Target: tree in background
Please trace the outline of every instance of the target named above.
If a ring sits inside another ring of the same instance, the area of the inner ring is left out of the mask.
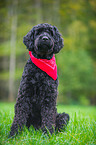
[[[15,1],[13,0],[13,3],[12,3],[10,11],[11,11],[10,14],[11,19],[12,17],[11,32],[11,37],[10,44],[11,42],[10,51],[10,59],[9,74],[9,100],[12,101],[14,100],[14,88],[15,90],[14,86],[15,84],[14,83],[15,75],[15,71],[16,57],[16,42],[17,28],[17,10],[18,0]]]

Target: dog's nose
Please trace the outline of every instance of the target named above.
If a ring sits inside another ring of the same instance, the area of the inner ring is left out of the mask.
[[[47,36],[43,36],[42,39],[46,41],[47,39],[48,41],[48,37]]]

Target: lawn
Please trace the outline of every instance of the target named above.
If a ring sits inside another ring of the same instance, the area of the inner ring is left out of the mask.
[[[48,135],[44,135],[40,130],[37,131],[36,132],[32,126],[29,130],[25,127],[23,132],[15,137],[16,138],[8,138],[9,133],[11,124],[13,120],[14,114],[14,103],[0,103],[0,145],[40,145],[79,145],[77,144],[84,145],[96,145],[96,107],[92,106],[72,106],[57,105],[57,108],[58,112],[64,112],[69,113],[70,117],[70,121],[65,131],[59,132],[60,133],[55,133],[51,135],[49,133],[49,137]]]

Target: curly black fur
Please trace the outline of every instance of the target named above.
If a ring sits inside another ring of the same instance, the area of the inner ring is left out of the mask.
[[[57,95],[58,79],[54,80],[43,71],[40,69],[29,59],[26,64],[23,73],[19,88],[17,101],[15,107],[15,113],[14,120],[11,127],[10,136],[12,136],[16,134],[14,133],[18,133],[18,129],[22,129],[25,124],[28,128],[32,125],[37,129],[41,128],[45,133],[47,130],[48,129],[52,134],[54,131],[54,129],[57,130],[63,129],[64,125],[67,125],[67,121],[69,121],[69,115],[64,113],[60,114],[57,113],[56,104]],[[28,50],[32,51],[32,54],[37,58],[42,58],[51,59],[53,55],[53,54],[58,53],[63,46],[63,39],[62,39],[60,34],[55,26],[51,26],[50,24],[44,23],[45,24],[40,24],[32,28],[32,30],[25,36],[23,41],[25,45],[26,45]]]

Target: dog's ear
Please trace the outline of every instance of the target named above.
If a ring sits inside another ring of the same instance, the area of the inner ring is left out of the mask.
[[[61,36],[61,35],[58,30],[54,25],[53,28],[53,36],[55,41],[54,44],[54,53],[58,53],[63,47],[64,46],[63,39]]]
[[[23,37],[23,42],[26,46],[29,51],[32,51],[34,48],[34,31],[35,33],[34,26],[27,34],[27,35]]]

